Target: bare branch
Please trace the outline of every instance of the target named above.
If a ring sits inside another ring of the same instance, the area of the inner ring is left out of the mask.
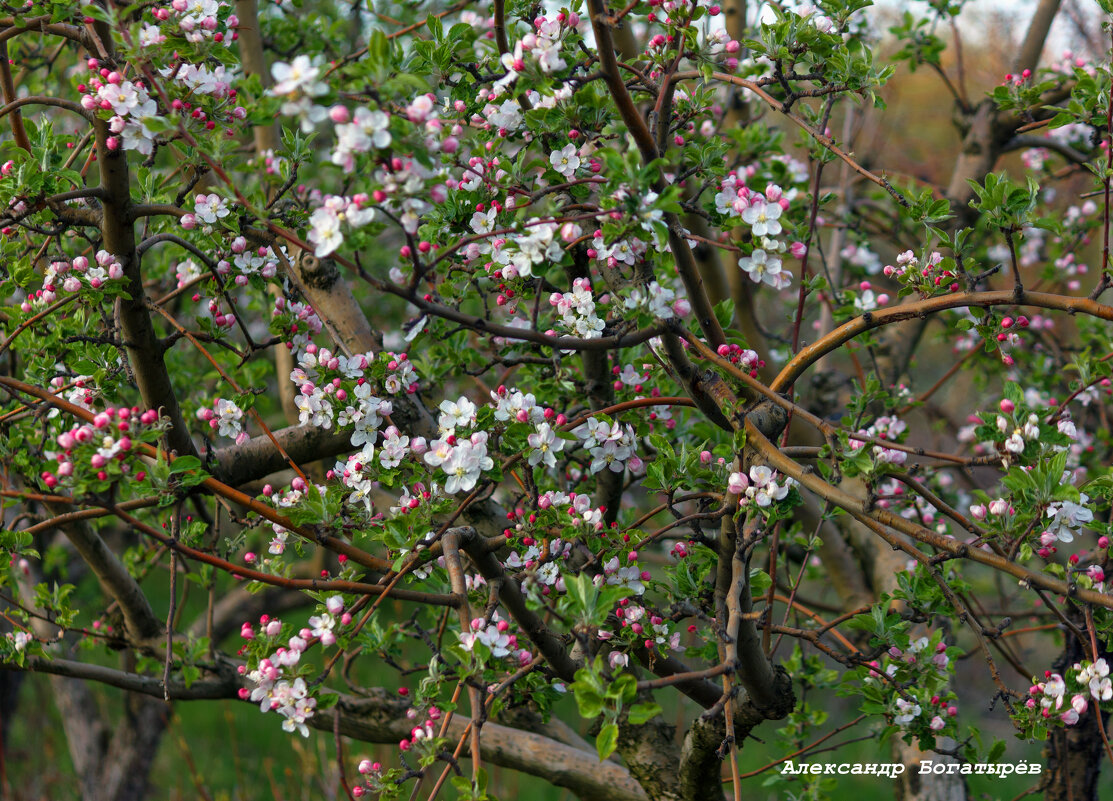
[[[1061,0],[1040,0],[1039,4],[1031,19],[1027,32],[1016,54],[1016,58],[1013,65],[1013,72],[1018,74],[1027,69],[1034,70],[1038,67],[1040,58],[1049,32],[1061,6]]]

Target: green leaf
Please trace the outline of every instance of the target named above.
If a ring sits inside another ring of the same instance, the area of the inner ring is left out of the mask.
[[[1005,741],[996,738],[993,745],[991,748],[987,758],[987,762],[992,763],[998,763],[1005,752],[1007,745]]]
[[[574,694],[581,717],[592,719],[599,716],[603,710],[604,702],[603,698],[595,688],[578,681],[572,685]]]
[[[11,263],[9,267],[9,272],[11,277],[19,286],[24,287],[28,286],[33,280],[35,276],[34,271],[29,258],[21,258]]]
[[[725,329],[730,328],[734,316],[735,308],[734,302],[728,299],[716,304],[714,308],[714,314],[721,327]]]
[[[372,34],[368,46],[369,62],[377,69],[384,69],[388,64],[390,57],[390,43],[385,34],[380,30],[375,30]]]
[[[772,585],[772,580],[767,573],[759,568],[751,568],[749,579],[751,595],[756,596],[760,595]]]
[[[202,467],[202,463],[199,458],[192,456],[183,456],[175,459],[169,469],[169,474],[178,474],[198,469]]]
[[[1113,474],[1107,474],[1099,476],[1088,482],[1081,487],[1081,491],[1091,496],[1096,496],[1106,498],[1113,497]]]
[[[605,760],[616,750],[619,731],[618,726],[612,722],[602,727],[596,739],[596,746],[600,762]]]
[[[617,677],[611,684],[605,694],[606,698],[625,703],[633,700],[636,695],[637,689],[637,682],[634,676],[628,673],[624,673]]]
[[[628,719],[631,724],[638,725],[642,725],[663,711],[662,707],[656,703],[644,703],[635,705],[629,709]]]
[[[441,21],[435,14],[429,14],[427,18],[426,25],[434,39],[438,41],[443,38],[443,26]]]
[[[568,596],[576,608],[589,616],[594,609],[597,591],[591,578],[585,572],[573,577],[565,577],[565,584]]]

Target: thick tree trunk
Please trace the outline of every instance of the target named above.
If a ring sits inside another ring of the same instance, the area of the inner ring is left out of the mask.
[[[894,790],[897,801],[965,801],[967,797],[967,789],[964,778],[960,775],[943,775],[931,774],[919,775],[919,761],[924,760],[947,764],[957,762],[953,757],[922,751],[917,747],[908,745],[902,741],[894,740],[893,752],[895,761],[903,763],[906,767],[905,772],[897,779]]]
[[[107,714],[116,710],[99,702],[87,681],[56,675],[49,678],[51,691],[61,718],[82,801],[143,801],[147,794],[150,770],[169,717],[169,706],[161,699],[126,691],[123,700],[123,716],[113,724]],[[42,616],[32,620],[35,635],[45,640],[53,639],[58,631]],[[33,588],[38,576],[26,576],[19,583],[21,596],[26,600],[34,597]],[[51,646],[55,656],[64,656],[65,643]]]
[[[97,702],[85,681],[53,676],[50,683],[61,717],[83,801],[143,801],[147,796],[150,771],[169,717],[169,706],[161,700],[128,693],[124,700],[124,715],[111,732],[100,716]]]
[[[1054,730],[1045,749],[1047,780],[1044,797],[1046,801],[1098,801],[1098,780],[1103,757],[1103,747],[1093,705],[1074,727]]]

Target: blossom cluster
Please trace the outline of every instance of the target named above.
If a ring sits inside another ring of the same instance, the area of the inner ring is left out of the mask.
[[[738,219],[748,226],[754,242],[758,244],[749,255],[740,257],[737,265],[756,283],[765,283],[776,289],[784,289],[791,285],[791,275],[783,266],[781,256],[787,249],[785,243],[775,238],[784,231],[781,218],[796,193],[795,188],[786,192],[780,185],[769,183],[763,193],[752,189],[745,184],[745,177],[733,171],[725,177],[714,199],[716,211],[727,220]]]
[[[329,196],[312,214],[309,219],[310,230],[308,241],[315,246],[315,255],[319,257],[327,256],[336,250],[344,241],[342,230],[343,225],[358,229],[375,219],[375,209],[369,206],[369,197],[363,193],[353,197]]]
[[[748,371],[751,377],[757,378],[759,369],[765,366],[766,362],[760,358],[757,352],[751,349],[747,349],[735,344],[723,344],[718,347],[718,355]]]
[[[603,508],[593,506],[591,497],[585,493],[567,493],[557,490],[550,490],[541,495],[538,500],[538,509],[543,511],[553,508],[567,507],[566,511],[568,515],[578,525],[582,525],[592,531],[603,531]]]
[[[272,313],[273,325],[279,328],[287,342],[287,350],[300,351],[309,345],[313,336],[321,332],[323,323],[312,307],[305,303],[288,301],[281,296],[275,300]]]
[[[91,92],[82,96],[81,105],[88,110],[109,110],[113,115],[110,121],[110,129],[114,135],[105,141],[109,149],[135,150],[144,155],[151,155],[156,131],[149,127],[149,121],[158,116],[158,107],[142,81],[134,82],[124,79],[118,72],[109,72],[104,67],[103,83],[98,76],[91,81]],[[91,70],[96,70],[98,65],[95,59],[90,59],[89,65]],[[84,84],[78,90],[84,92]]]
[[[291,62],[275,62],[271,67],[272,76],[275,82],[269,91],[273,95],[283,99],[281,110],[283,115],[299,118],[301,130],[305,133],[311,133],[315,126],[326,118],[328,111],[322,106],[316,104],[314,99],[328,93],[327,85],[322,81],[321,59],[298,54]]]
[[[668,620],[644,606],[634,602],[629,598],[622,598],[614,614],[619,621],[620,632],[631,635],[635,643],[639,644],[648,651],[658,650],[662,653],[680,648],[680,632],[672,630]],[[629,662],[628,655],[618,650],[612,650],[607,657],[612,668],[625,667]],[[648,571],[642,571],[638,578],[628,582],[628,586],[636,584],[642,587],[644,582],[649,580]],[[597,635],[600,640],[608,641],[614,639],[615,633],[602,628]]]
[[[578,14],[560,12],[551,18],[541,15],[534,19],[534,31],[526,34],[515,42],[513,51],[503,54],[499,63],[508,71],[494,83],[487,99],[494,100],[501,96],[517,81],[518,77],[528,69],[527,57],[543,75],[565,70],[567,64],[561,55],[562,37],[567,30],[575,30],[581,26],[582,21]]]
[[[550,295],[549,304],[560,313],[564,324],[571,333],[578,337],[587,339],[600,337],[605,324],[595,313],[596,306],[588,279],[575,278],[570,292],[560,293],[555,292]]]
[[[560,538],[551,539],[548,544],[548,556],[544,557],[541,548],[533,537],[527,535],[520,538],[521,544],[526,546],[525,552],[512,551],[504,562],[504,567],[516,571],[525,571],[520,576],[524,589],[532,596],[546,596],[554,592],[564,592],[566,587],[559,563],[567,557],[572,548],[572,544]],[[511,532],[511,537],[528,529],[519,522]]]
[[[283,639],[285,629],[281,621],[264,614],[260,619],[258,633],[249,621],[242,624],[240,636],[250,644],[258,637],[262,638],[252,652],[268,654],[258,659],[253,669],[241,664],[237,670],[255,686],[241,688],[238,695],[243,699],[258,703],[263,713],[274,711],[284,718],[282,729],[308,737],[307,721],[316,713],[317,699],[312,696],[305,680],[296,674],[303,655],[315,641],[326,647],[336,643],[336,627],[350,625],[352,616],[344,611],[344,599],[335,594],[326,600],[326,612],[309,617],[308,626]],[[279,641],[285,644],[274,647]]]
[[[219,436],[233,438],[237,444],[241,444],[249,437],[243,429],[242,421],[245,413],[234,401],[220,398],[213,400],[211,409],[203,407],[196,412],[198,419],[207,422],[212,430],[216,430]]]
[[[341,167],[346,174],[352,172],[355,166],[355,154],[385,149],[391,145],[390,116],[381,110],[372,110],[362,106],[356,109],[354,115],[344,106],[334,106],[329,112],[330,117],[336,124],[336,145],[331,157],[331,162]]]
[[[59,298],[59,292],[75,293],[87,288],[93,290],[103,290],[108,281],[118,281],[124,278],[123,267],[118,257],[102,249],[96,253],[92,265],[87,257],[79,256],[69,259],[57,259],[49,263],[43,273],[42,287],[20,304],[21,311],[28,313],[56,302]]]
[[[101,482],[130,473],[131,465],[126,461],[132,453],[136,438],[158,433],[160,419],[157,411],[151,410],[140,412],[139,407],[109,407],[95,415],[92,424],[77,425],[58,435],[56,441],[59,451],[46,453],[47,457],[56,461],[57,465],[53,471],[43,471],[40,476],[44,484],[50,489],[88,475]],[[140,471],[135,475],[136,480],[143,480],[146,471]]]
[[[896,265],[885,265],[882,271],[885,276],[893,278],[910,287],[915,289],[925,296],[933,294],[940,289],[954,293],[960,289],[956,271],[952,268],[941,253],[933,251],[922,259],[909,249],[897,255]]]
[[[629,461],[631,467],[636,470],[640,468],[642,461],[636,454],[636,437],[632,426],[607,421],[598,417],[591,417],[585,423],[572,429],[572,433],[582,441],[582,445],[589,450],[592,460],[589,466],[589,471],[594,474],[606,469],[618,473],[623,472]]]
[[[497,276],[509,280],[517,278],[530,278],[534,273],[535,267],[548,263],[559,262],[563,257],[559,234],[560,226],[533,218],[522,223],[523,233],[508,234],[494,238],[489,245],[478,246],[477,253],[489,255],[490,261],[486,263],[487,269]],[[577,297],[573,302],[578,306],[584,307],[581,316],[589,316],[590,312],[583,297]],[[477,212],[473,217],[473,229],[482,229],[485,223],[477,225],[476,218],[482,216]],[[590,285],[586,290],[590,295]]]
[[[881,416],[868,427],[857,432],[859,436],[896,442],[904,433],[907,427],[903,421],[894,416]],[[874,444],[872,454],[878,463],[901,465],[905,463],[908,455],[905,451]],[[851,448],[856,450],[865,447],[868,443],[851,436],[848,443]]]
[[[145,156],[152,155],[158,133],[174,120],[183,125],[190,124],[200,131],[213,131],[220,123],[231,127],[246,118],[246,109],[235,104],[237,93],[233,86],[238,77],[224,65],[193,64],[183,61],[172,67],[160,67],[158,73],[164,92],[173,96],[168,109],[160,109],[152,88],[145,80],[130,80],[122,73],[102,65],[98,59],[90,58],[85,62],[89,72],[88,83],[80,83],[76,88],[81,94],[80,104],[85,110],[108,115],[110,135],[104,143],[109,150],[133,150]],[[204,0],[188,8],[185,0],[173,0],[172,9],[182,6],[178,24],[189,29],[185,37],[211,36],[219,42],[224,35],[217,30],[216,10],[225,4]],[[140,36],[140,44],[145,47],[160,44],[164,39],[156,26],[145,24]],[[169,9],[157,9],[155,15],[170,15]],[[229,19],[230,23],[239,23],[233,14]]]
[[[351,445],[356,448],[372,446],[363,459],[370,461],[381,424],[393,411],[393,403],[377,396],[372,383],[366,376],[371,366],[376,363],[376,356],[371,353],[347,357],[310,342],[299,352],[297,366],[289,375],[300,391],[294,398],[299,415],[299,424],[329,429],[334,422],[341,427],[352,426]],[[416,384],[416,376],[410,363],[404,355],[391,357],[387,365],[388,372],[381,385],[388,393],[395,394],[403,389],[403,381],[407,381],[409,392]]]
[[[1043,681],[1034,681],[1029,690],[1029,697],[1025,703],[1027,710],[1037,710],[1044,720],[1056,715],[1065,726],[1073,726],[1079,722],[1081,715],[1085,714],[1091,701],[1100,702],[1113,700],[1113,682],[1110,678],[1110,669],[1104,657],[1092,662],[1075,663],[1065,678],[1058,673],[1046,670]],[[1066,709],[1062,708],[1068,695],[1072,696]]]
[[[729,492],[740,496],[740,502],[744,504],[753,503],[762,508],[769,507],[774,503],[785,499],[789,492],[797,483],[792,477],[780,476],[777,472],[765,465],[752,465],[747,474],[742,472],[731,472],[726,486]]]
[[[457,438],[455,434],[449,434],[443,438],[429,442],[429,450],[422,455],[425,463],[431,467],[440,468],[446,475],[444,491],[450,495],[460,492],[469,492],[474,488],[482,472],[493,469],[494,463],[487,451],[488,434],[484,431],[477,431],[465,438]]]
[[[219,44],[226,41],[231,42],[239,38],[234,31],[230,37],[226,37],[225,32],[237,28],[240,23],[236,15],[230,14],[221,19],[228,4],[217,0],[172,0],[168,6],[160,6],[153,9],[153,16],[159,23],[169,23],[177,28],[176,33],[180,35],[188,42],[196,44],[209,41]],[[165,36],[162,30],[171,30],[169,26],[157,26],[145,24],[140,35],[140,45],[147,46],[160,43]]]
[[[630,310],[643,308],[651,315],[656,318],[666,320],[676,317],[685,317],[691,312],[690,305],[687,299],[683,297],[677,298],[677,292],[653,280],[643,287],[634,287],[629,293],[624,303],[626,309]]]
[[[29,631],[18,631],[5,633],[5,640],[9,643],[16,654],[22,653],[30,643],[34,642],[34,637]]]
[[[459,639],[462,647],[469,652],[475,649],[476,644],[482,644],[496,660],[513,655],[520,665],[528,664],[532,657],[528,649],[517,649],[517,635],[510,631],[510,623],[494,613],[490,619],[480,618],[473,619],[470,623],[470,631],[458,633]]]
[[[953,692],[945,689],[954,666],[946,644],[938,634],[931,637],[923,636],[909,642],[906,647],[891,646],[886,652],[884,663],[874,660],[869,662],[870,670],[866,683],[878,683],[883,673],[890,681],[899,682],[904,689],[891,699],[890,715],[894,724],[909,731],[922,730],[926,733],[939,733],[945,731],[959,711]]]

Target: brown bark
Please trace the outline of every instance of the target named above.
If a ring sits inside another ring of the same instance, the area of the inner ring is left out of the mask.
[[[652,801],[681,801],[682,797],[679,792],[678,775],[679,762],[675,741],[675,728],[658,717],[640,726],[635,726],[625,723],[620,725],[617,749],[632,776]]]
[[[921,775],[919,771],[919,761],[927,759],[937,764],[953,764],[958,761],[953,757],[920,750],[916,745],[910,745],[894,738],[892,749],[894,760],[907,766],[905,772],[895,781],[894,792],[897,801],[965,801],[967,794],[965,779],[962,775],[937,774]]]
[[[492,764],[537,776],[556,786],[566,788],[585,801],[647,801],[647,795],[626,769],[612,762],[599,763],[594,752],[586,753],[578,743],[570,745],[549,737],[488,721],[482,726],[481,759]],[[404,715],[410,701],[383,689],[365,689],[363,697],[342,696],[335,709],[321,711],[308,720],[311,727],[330,733],[334,731],[335,717],[339,713],[341,734],[367,743],[395,743],[410,736],[413,723]],[[77,714],[95,707],[84,680],[95,681],[150,697],[155,706],[162,706],[162,679],[62,659],[48,660],[36,658],[28,661],[27,670],[58,673],[68,678],[55,678],[78,690],[67,690],[67,709]],[[241,681],[231,663],[223,664],[219,675],[200,679],[187,688],[178,680],[171,681],[171,696],[177,700],[234,699]],[[84,759],[97,751],[97,742],[106,740],[104,725],[86,718],[86,728],[75,727],[76,746]],[[458,740],[469,720],[464,714],[455,714],[446,737]],[[140,725],[138,716],[128,725]]]
[[[121,611],[128,634],[137,639],[145,639],[160,634],[164,625],[155,617],[149,601],[126,567],[87,521],[75,521],[62,526],[61,530],[84,561],[94,573],[106,593],[114,599]],[[57,515],[69,510],[57,504],[45,504],[51,513]]]
[[[721,716],[708,721],[698,717],[689,729],[685,737],[681,753],[678,775],[678,794],[685,801],[718,801],[724,797],[722,774],[722,761],[718,752],[726,737],[725,721]]]
[[[83,801],[142,801],[146,794],[150,768],[158,749],[160,739],[169,718],[169,708],[161,699],[161,692],[144,695],[129,693],[125,694],[121,719],[115,722],[110,721],[85,681],[56,674],[49,677],[53,698],[59,712]],[[37,637],[48,640],[56,634],[56,627],[36,617],[31,623]],[[26,600],[33,597],[33,580],[29,577],[20,581],[20,591]],[[36,663],[52,664],[57,661],[34,658],[27,666],[33,670]],[[152,679],[160,688],[162,682]]]
[[[1100,770],[1104,758],[1102,741],[1093,704],[1075,726],[1063,729],[1054,728],[1044,750],[1047,774],[1044,801],[1099,801],[1098,793]]]

